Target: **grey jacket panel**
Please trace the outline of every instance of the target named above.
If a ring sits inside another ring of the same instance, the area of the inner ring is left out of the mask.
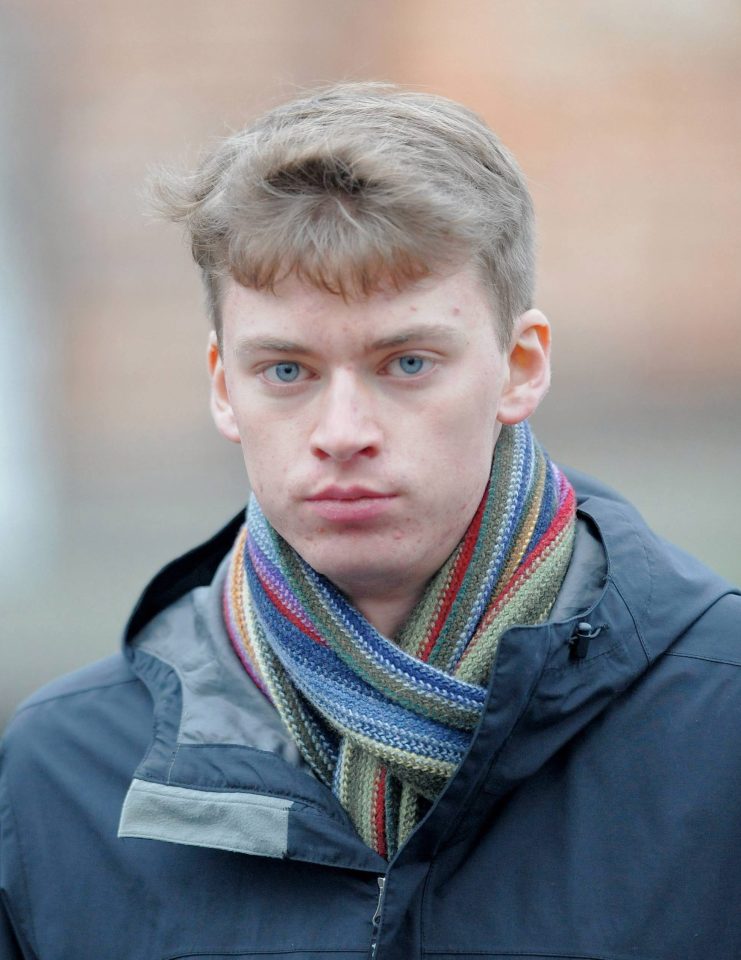
[[[166,567],[146,590],[129,623],[124,653],[44,688],[21,708],[7,733],[0,771],[0,955],[48,960],[171,960],[180,957],[358,960],[374,949],[376,960],[558,958],[570,960],[736,960],[741,954],[741,872],[734,851],[741,847],[741,762],[737,733],[741,719],[741,598],[735,589],[650,533],[630,507],[592,484],[577,486],[581,522],[573,561],[549,623],[506,631],[492,672],[484,714],[460,766],[434,805],[389,865],[363,844],[333,793],[306,769],[268,702],[254,689],[231,648],[218,615],[223,559],[237,533],[239,518],[206,545]],[[574,645],[579,622],[589,623],[588,643]]]

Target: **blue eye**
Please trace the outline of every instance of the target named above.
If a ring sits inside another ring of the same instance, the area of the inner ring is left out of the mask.
[[[392,361],[388,369],[392,373],[414,376],[426,370],[431,362],[429,359],[413,355],[399,357]]]
[[[282,362],[274,365],[265,369],[264,374],[269,381],[275,383],[291,383],[297,380],[301,371],[301,366],[295,362]]]

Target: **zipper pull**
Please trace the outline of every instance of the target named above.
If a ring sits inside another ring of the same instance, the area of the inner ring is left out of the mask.
[[[379,890],[376,908],[372,918],[372,934],[370,954],[371,960],[375,957],[376,951],[378,930],[380,923],[382,913],[383,897],[386,877],[380,875],[377,880]]]

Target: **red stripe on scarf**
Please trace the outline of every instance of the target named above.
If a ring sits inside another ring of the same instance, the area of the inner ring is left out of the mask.
[[[527,572],[551,546],[567,525],[574,511],[575,505],[575,496],[573,488],[567,482],[566,497],[560,505],[550,525],[539,541],[535,548],[514,574],[505,588],[503,595],[507,593],[511,584],[518,580],[526,578]],[[562,475],[562,492],[564,479]]]
[[[426,663],[431,654],[460,588],[473,555],[484,514],[489,490],[489,483],[486,489],[464,539],[461,551],[456,561],[448,587],[436,619],[433,624],[431,631],[424,646],[418,654],[419,659]]]
[[[387,770],[385,766],[381,766],[375,785],[375,793],[373,814],[374,820],[374,828],[376,840],[376,848],[379,855],[385,859],[387,855],[386,832],[386,784]]]
[[[318,643],[323,646],[328,646],[322,638],[309,624],[301,620],[289,609],[278,595],[273,591],[268,583],[260,577],[260,581],[266,593],[273,604],[282,615],[305,634]]]
[[[575,494],[573,488],[568,482],[563,474],[561,474],[561,491],[566,486],[566,495],[546,532],[528,558],[519,565],[506,585],[486,612],[481,622],[482,626],[490,622],[507,602],[515,588],[527,578],[531,570],[561,534],[570,521],[575,509]],[[461,662],[467,657],[467,650],[461,658]]]

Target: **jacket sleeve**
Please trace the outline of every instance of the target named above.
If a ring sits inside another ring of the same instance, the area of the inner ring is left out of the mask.
[[[14,885],[12,863],[16,861],[12,844],[14,830],[6,780],[7,776],[4,766],[4,745],[0,742],[0,960],[38,960],[37,954],[33,951],[20,926],[19,920],[11,898],[10,890]]]
[[[20,945],[15,935],[4,901],[0,903],[0,957],[4,960],[36,960],[35,955],[29,949],[23,950]]]

